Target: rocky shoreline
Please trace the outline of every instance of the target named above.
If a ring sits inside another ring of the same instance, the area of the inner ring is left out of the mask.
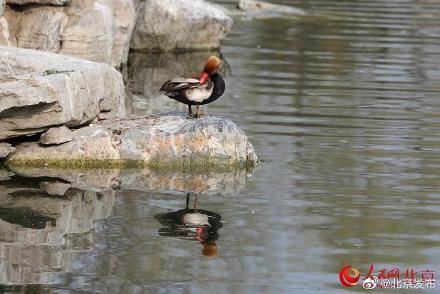
[[[126,92],[122,75],[115,68],[120,69],[127,61],[129,51],[169,52],[218,48],[221,41],[232,27],[232,20],[219,6],[200,0],[151,0],[145,1],[119,0],[0,0],[0,157],[10,166],[53,166],[67,168],[104,168],[133,166],[181,170],[204,169],[244,168],[253,166],[259,161],[245,133],[233,122],[225,118],[208,116],[198,119],[189,119],[184,115],[175,113],[133,118],[126,116],[125,101]],[[172,69],[173,74],[183,74]]]

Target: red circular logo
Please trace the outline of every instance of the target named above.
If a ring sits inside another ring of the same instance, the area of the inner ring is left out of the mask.
[[[339,273],[339,277],[342,285],[346,287],[350,287],[355,286],[358,281],[360,278],[360,271],[353,267],[349,265],[341,269]]]

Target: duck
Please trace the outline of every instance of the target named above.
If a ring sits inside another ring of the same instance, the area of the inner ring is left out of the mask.
[[[195,78],[177,77],[167,81],[159,88],[159,93],[163,94],[170,98],[175,100],[188,106],[188,116],[197,118],[201,116],[200,106],[211,103],[215,101],[222,96],[225,90],[225,82],[222,76],[218,71],[221,63],[221,60],[215,55],[209,57],[199,78]],[[196,113],[193,115],[192,107],[194,104],[196,108]]]

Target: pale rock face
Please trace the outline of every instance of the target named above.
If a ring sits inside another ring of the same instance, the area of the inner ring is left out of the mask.
[[[111,65],[115,67],[119,67],[122,63],[126,63],[128,56],[129,49],[129,45],[136,19],[136,15],[135,8],[133,0],[113,0],[113,36],[112,57],[112,61]]]
[[[19,9],[8,7],[5,12],[6,21],[0,17],[0,44],[16,46],[22,48],[34,49],[64,54],[93,61],[106,63],[117,67],[126,62],[128,54],[129,44],[136,17],[135,9],[133,0],[18,0],[11,0],[11,4],[26,4],[31,3],[51,5],[45,5],[27,6]],[[55,5],[68,5],[66,6],[53,6]]]
[[[225,14],[222,10],[211,4],[201,0],[148,0],[140,4],[137,20],[130,46],[133,49],[139,51],[172,51],[177,49],[186,50],[195,50],[217,48],[220,46],[220,42],[230,30],[233,22],[231,18]]]
[[[0,140],[7,138],[39,133],[57,125],[77,126],[90,121],[97,117],[122,117],[124,113],[124,87],[120,73],[106,64],[100,64],[51,53],[12,47],[0,47]]]
[[[256,165],[258,160],[253,148],[244,132],[234,123],[228,119],[219,117],[205,116],[199,119],[188,119],[185,115],[169,114],[167,115],[158,115],[140,119],[119,120],[115,119],[103,121],[74,131],[72,141],[61,145],[46,147],[35,144],[30,144],[26,147],[21,148],[8,158],[7,164],[11,166],[30,165],[50,165],[67,167],[84,166],[96,167],[121,166],[132,164],[139,166],[164,167],[171,167],[178,170],[190,170],[194,168],[208,168],[243,167]]]
[[[66,8],[65,12],[68,17],[68,21],[60,36],[60,40],[62,43],[59,53],[65,54],[98,62],[110,63],[111,61],[113,35],[113,14],[111,8],[106,0],[75,0]]]
[[[0,17],[2,16],[4,11],[5,5],[5,0],[0,0]]]
[[[67,20],[62,7],[39,6],[26,9],[21,12],[10,9],[6,10],[6,16],[9,21],[10,32],[13,37],[12,40],[12,44],[18,47],[46,51],[58,52],[60,45],[59,41],[62,28]]]
[[[15,151],[15,148],[8,143],[4,142],[0,142],[0,159],[6,158],[7,156]]]
[[[50,128],[48,131],[41,135],[39,142],[44,145],[55,145],[60,144],[71,141],[73,136],[71,131],[66,127],[64,126],[60,126],[62,127],[58,127]]]
[[[11,46],[10,36],[9,27],[8,23],[5,17],[1,16],[1,13],[0,16],[0,46],[2,45],[7,46]]]

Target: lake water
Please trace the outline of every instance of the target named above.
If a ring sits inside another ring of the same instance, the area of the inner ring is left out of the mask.
[[[2,172],[0,203],[0,291],[27,293],[39,292],[168,293],[226,293],[290,293],[343,292],[338,273],[343,266],[352,265],[365,275],[372,263],[376,274],[381,269],[399,268],[402,273],[408,269],[440,271],[440,3],[433,1],[402,0],[378,1],[299,0],[278,2],[303,8],[312,14],[301,17],[236,19],[233,30],[224,42],[221,52],[228,65],[223,68],[227,83],[227,91],[222,99],[202,109],[208,114],[225,116],[235,121],[249,136],[262,162],[254,173],[246,172],[185,174],[135,170],[58,173],[35,171],[23,172],[27,177]],[[142,115],[167,109],[186,109],[173,101],[149,97],[165,79],[185,72],[197,72],[210,52],[158,55],[132,54],[126,76],[130,91],[127,107],[131,115]],[[164,220],[167,213],[185,209],[187,192],[191,192],[189,208],[194,208],[194,194],[198,195],[198,209],[208,211],[216,222],[206,240],[198,240]],[[71,177],[76,182],[63,196],[49,195],[40,188],[55,178],[61,186]],[[116,179],[124,183],[119,191],[104,190]]]

